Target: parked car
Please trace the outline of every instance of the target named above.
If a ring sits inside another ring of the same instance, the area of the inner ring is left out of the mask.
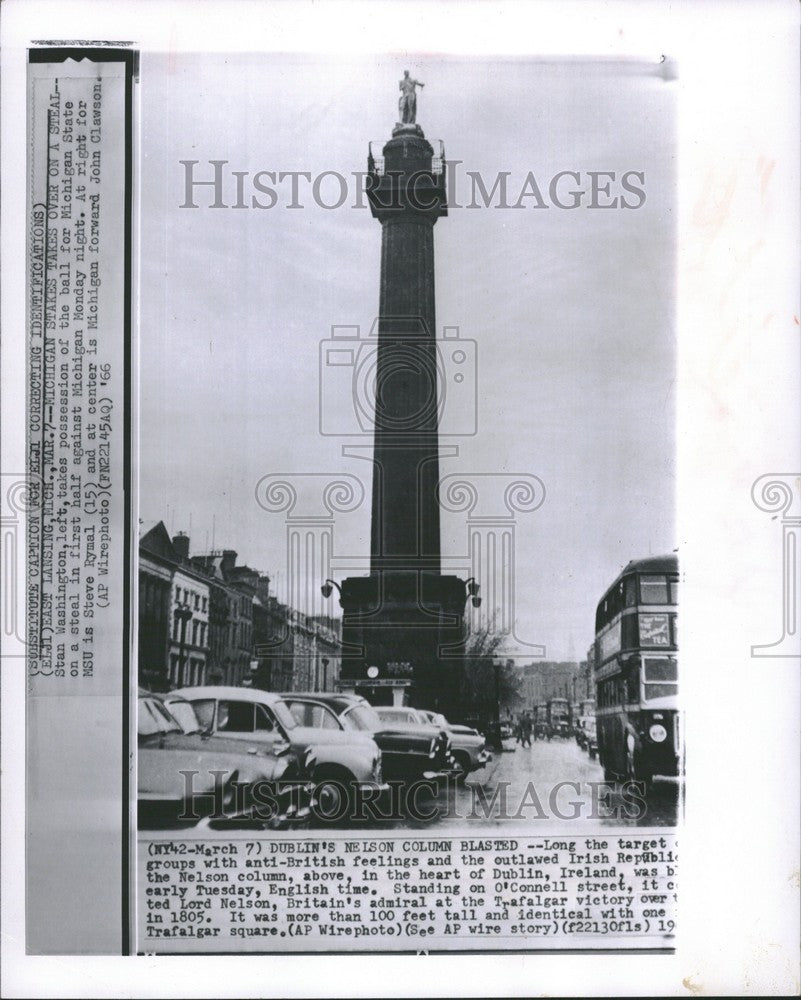
[[[460,782],[464,781],[470,773],[480,769],[492,760],[492,755],[486,750],[486,739],[475,728],[457,724],[450,724],[442,714],[426,710],[417,710],[417,714],[434,725],[439,726],[448,731],[451,737],[451,751],[457,765],[456,780]]]
[[[581,716],[577,718],[574,733],[575,731],[575,738],[577,743],[582,749],[586,749],[586,736],[585,727],[589,719],[589,716]]]
[[[259,816],[270,826],[277,827],[309,819],[312,787],[309,780],[309,765],[313,765],[313,758],[308,754],[299,767],[286,742],[263,748],[256,754],[249,754],[240,741],[204,734],[190,703],[174,697],[169,707],[161,696],[141,690],[138,699],[138,813],[140,825],[191,824],[210,818],[231,820]]]
[[[337,726],[344,730],[362,731],[371,734],[382,753],[384,777],[390,780],[416,781],[421,779],[438,780],[454,770],[454,761],[450,753],[450,741],[446,733],[440,729],[433,733],[429,724],[411,723],[388,723],[382,720],[378,712],[362,696],[346,694],[304,693],[289,693],[282,696],[299,725],[317,728],[330,728]]]
[[[167,697],[181,697],[191,702],[202,724],[210,732],[225,735],[248,745],[249,752],[257,753],[261,746],[287,740],[297,756],[313,751],[314,759],[311,775],[323,816],[342,818],[350,814],[352,804],[359,788],[381,791],[386,789],[382,771],[381,752],[369,733],[335,728],[318,728],[299,725],[285,701],[277,694],[257,689],[226,686],[204,686],[180,689]]]

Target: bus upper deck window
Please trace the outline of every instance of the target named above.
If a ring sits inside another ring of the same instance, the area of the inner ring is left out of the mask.
[[[678,577],[672,577],[670,580],[670,603],[676,605],[679,603],[679,582]]]
[[[624,602],[626,607],[630,607],[636,605],[636,579],[633,575],[624,580],[625,601]]]
[[[641,600],[643,604],[669,604],[667,577],[662,575],[657,576],[651,575],[644,575],[640,577],[640,586]]]

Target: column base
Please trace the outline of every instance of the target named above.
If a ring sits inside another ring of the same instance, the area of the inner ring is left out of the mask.
[[[397,698],[403,698],[414,707],[439,711],[446,715],[458,705],[464,653],[464,609],[466,598],[465,582],[459,578],[424,570],[394,570],[380,572],[368,577],[351,577],[342,582],[341,605],[343,609],[342,650],[340,691],[348,685],[359,693],[369,690],[368,700],[377,705],[398,704]]]

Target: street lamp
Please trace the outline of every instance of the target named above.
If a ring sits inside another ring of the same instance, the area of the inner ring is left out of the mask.
[[[334,587],[336,588],[340,595],[342,594],[340,586],[334,581],[330,579],[327,579],[321,587],[322,596],[326,599],[330,598]]]
[[[470,597],[473,608],[479,608],[481,605],[481,599],[479,595],[480,586],[476,581],[474,577],[470,577],[464,582],[467,593]]]

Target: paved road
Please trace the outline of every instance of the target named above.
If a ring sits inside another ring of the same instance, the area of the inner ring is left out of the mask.
[[[599,825],[660,827],[676,825],[681,789],[676,781],[657,781],[645,800],[638,796],[637,789],[613,787],[604,781],[602,767],[572,740],[533,741],[532,746],[496,754],[490,765],[470,776],[465,787],[444,789],[433,801],[428,811],[436,809],[437,817],[427,822],[415,821],[412,817],[402,822],[375,825],[405,827],[457,826],[530,831],[543,825],[590,829]],[[426,811],[425,803],[421,801],[421,811]]]

